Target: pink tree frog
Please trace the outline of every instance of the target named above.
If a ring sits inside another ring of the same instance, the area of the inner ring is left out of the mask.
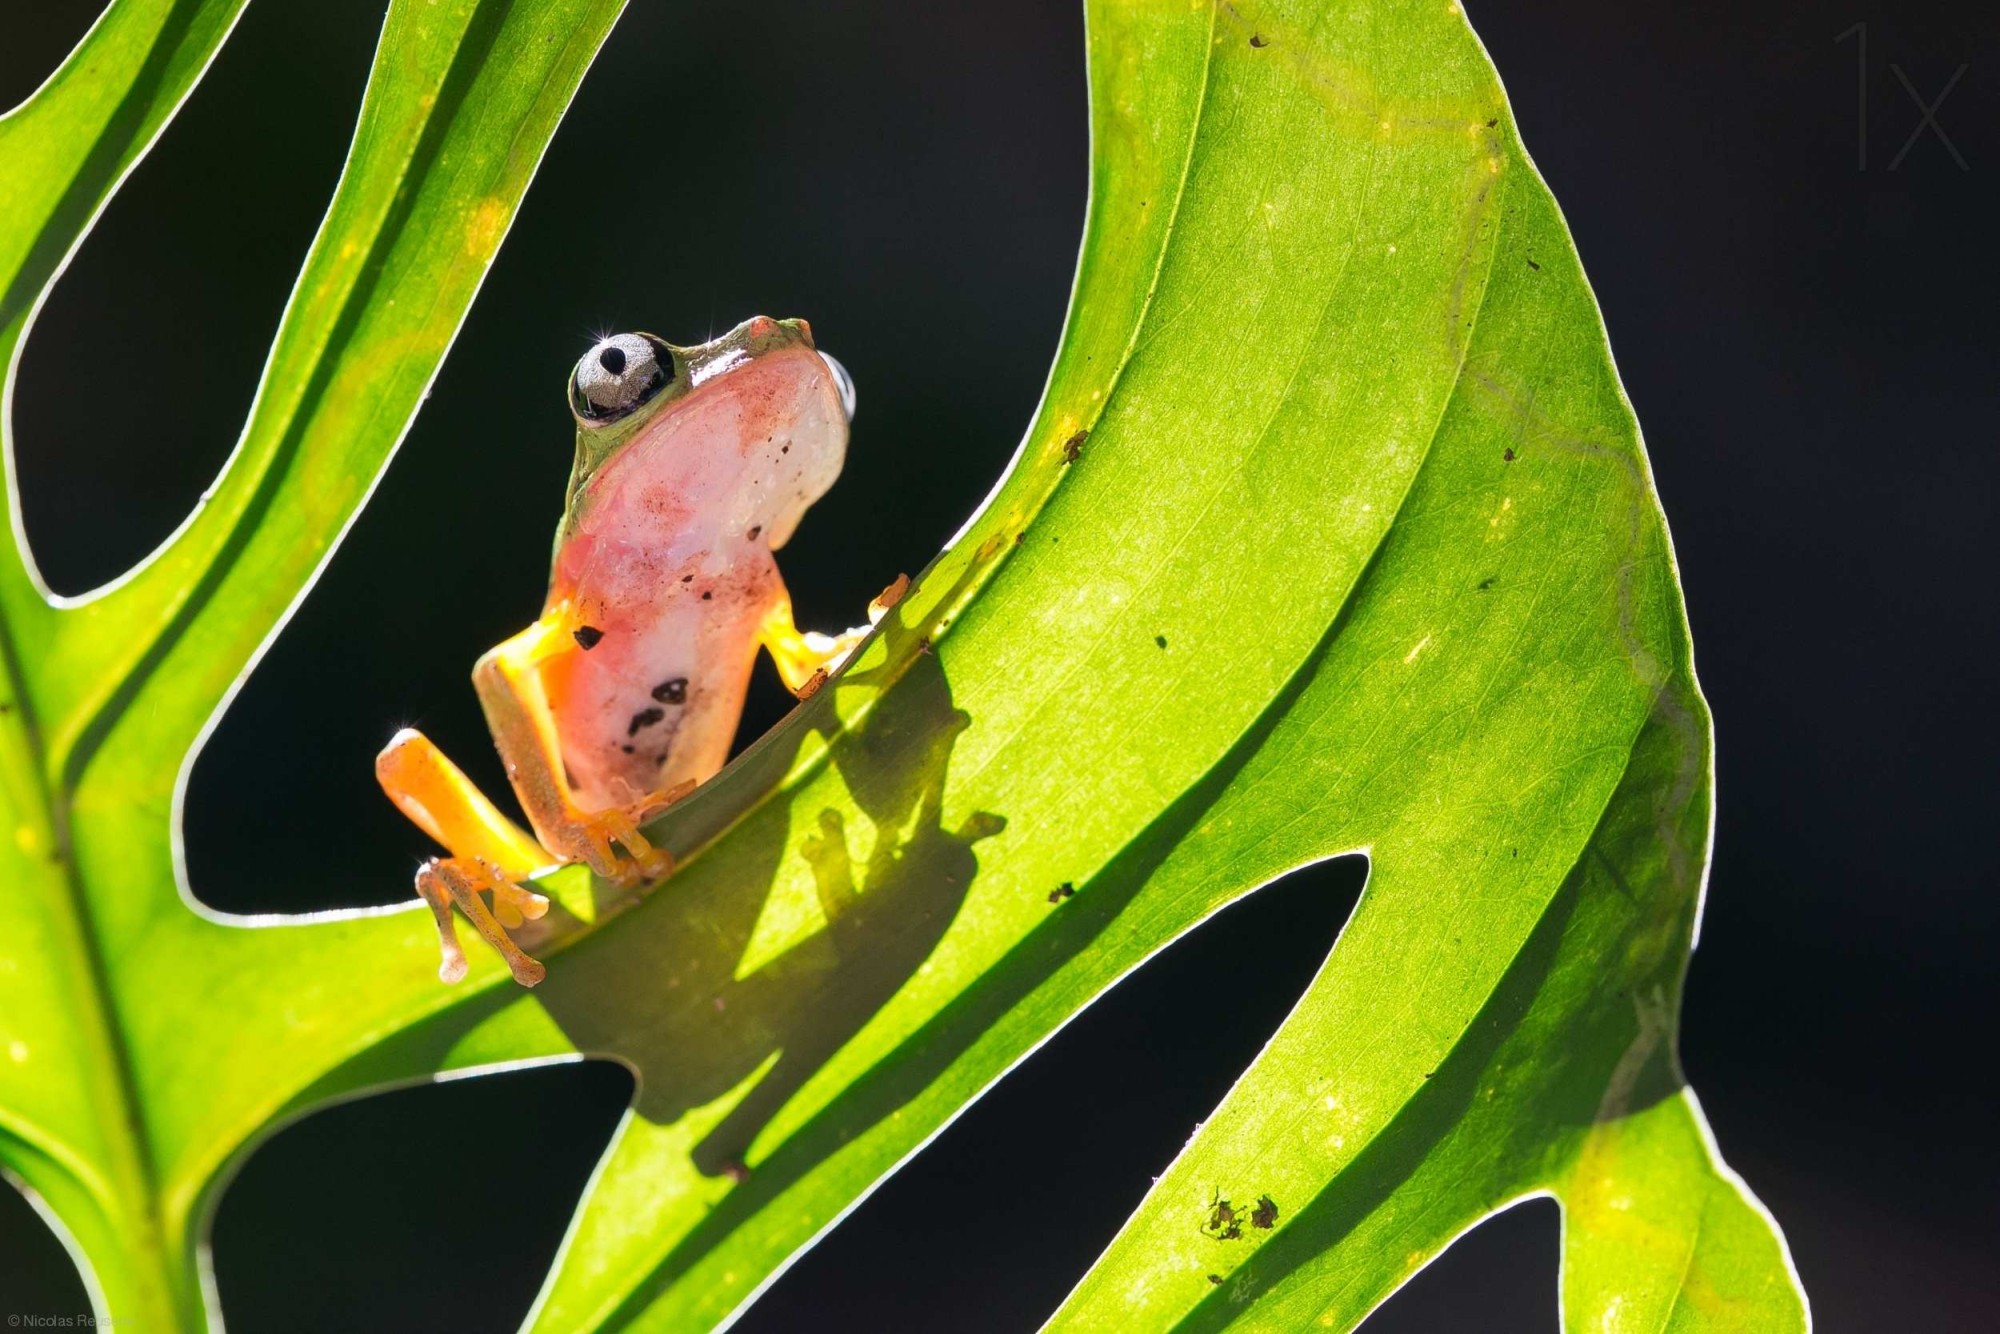
[[[426,737],[408,728],[394,736],[375,762],[379,782],[397,807],[450,852],[419,867],[415,887],[435,916],[442,949],[441,978],[456,982],[467,970],[451,912],[456,904],[525,986],[541,981],[545,968],[517,947],[505,929],[545,913],[548,901],[521,883],[554,864],[581,861],[605,878],[631,886],[670,872],[672,856],[645,839],[640,826],[720,769],[728,756],[758,648],[769,650],[785,683],[802,698],[812,693],[868,631],[865,626],[835,637],[799,631],[773,554],[840,474],[855,399],[851,380],[839,363],[817,351],[806,322],[759,317],[704,345],[682,349],[645,333],[606,337],[584,355],[570,379],[577,452],[541,618],[479,659],[472,676],[492,734],[533,836],[508,819]],[[869,607],[878,620],[907,584],[900,579]]]

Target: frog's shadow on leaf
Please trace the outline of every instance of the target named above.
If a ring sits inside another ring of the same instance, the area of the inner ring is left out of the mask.
[[[970,718],[954,706],[944,672],[926,655],[910,665],[899,688],[902,708],[873,714],[830,757],[873,829],[872,850],[862,859],[841,811],[824,807],[811,818],[815,830],[796,843],[810,870],[825,928],[741,977],[735,975],[781,871],[792,815],[787,802],[768,802],[752,813],[742,842],[759,850],[755,874],[737,857],[718,875],[701,858],[627,915],[619,931],[588,936],[535,995],[580,1052],[617,1051],[640,1072],[636,1112],[654,1124],[668,1124],[720,1098],[769,1067],[694,1153],[698,1168],[716,1175],[740,1160],[757,1133],[804,1081],[873,1016],[931,954],[961,906],[978,868],[973,846],[1006,826],[1002,816],[975,811],[954,831],[941,827],[940,813],[950,754]]]
[[[842,681],[874,691],[897,690],[896,710],[866,710],[844,725],[832,708],[832,689],[807,703],[704,788],[709,806],[692,800],[674,811],[697,817],[679,833],[699,842],[731,829],[729,857],[694,855],[678,872],[639,895],[597,880],[587,887],[600,928],[615,916],[617,931],[598,930],[554,901],[548,915],[515,935],[552,965],[532,997],[577,1053],[620,1060],[638,1077],[635,1113],[655,1125],[668,1125],[748,1089],[693,1151],[694,1166],[707,1175],[735,1174],[754,1137],[801,1085],[882,1008],[929,957],[956,916],[979,869],[973,845],[1005,829],[1005,816],[974,810],[952,831],[940,823],[951,753],[972,719],[956,706],[943,666],[918,630],[892,621],[883,628],[887,662],[843,675]],[[516,987],[497,986],[464,994],[453,1006],[338,1069],[297,1101],[309,1107],[322,1088],[344,1089],[373,1070],[447,1067],[460,1043],[524,997]],[[792,849],[803,859],[824,926],[739,977]],[[853,815],[825,805],[802,820],[789,797],[771,792],[815,732],[826,738],[827,759],[871,830],[849,829]],[[961,595],[988,560],[980,560],[951,586],[947,604]]]

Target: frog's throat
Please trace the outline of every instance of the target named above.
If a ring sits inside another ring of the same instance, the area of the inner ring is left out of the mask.
[[[705,384],[765,354],[796,345],[816,350],[810,326],[804,319],[775,320],[762,315],[752,317],[714,340],[687,348],[665,343],[674,361],[674,379],[651,400],[626,417],[600,427],[578,423],[573,466],[565,497],[564,516],[555,538],[552,562],[581,521],[579,496],[590,478],[628,443],[662,415]]]

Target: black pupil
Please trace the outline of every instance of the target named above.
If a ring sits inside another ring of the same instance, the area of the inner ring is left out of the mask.
[[[604,370],[613,375],[622,374],[626,368],[627,360],[625,352],[618,347],[606,347],[600,353],[599,358],[600,364]]]

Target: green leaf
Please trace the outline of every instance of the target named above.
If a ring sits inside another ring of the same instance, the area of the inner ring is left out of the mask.
[[[1370,858],[1363,898],[1306,995],[1052,1320],[1083,1329],[1350,1328],[1469,1225],[1522,1196],[1553,1193],[1565,1211],[1563,1309],[1572,1329],[1802,1330],[1808,1317],[1775,1226],[1716,1156],[1674,1053],[1680,987],[1698,916],[1711,831],[1710,740],[1664,525],[1594,304],[1560,217],[1519,143],[1495,74],[1455,5],[1090,4],[1093,190],[1071,313],[1042,406],[1006,479],[843,675],[655,828],[686,864],[653,893],[622,897],[571,869],[548,882],[563,909],[521,936],[551,969],[532,993],[483,955],[461,987],[439,987],[421,912],[250,922],[190,908],[171,871],[177,781],[204,726],[331,549],[415,409],[563,106],[616,8],[571,0],[393,7],[346,176],[302,277],[242,444],[206,507],[136,575],[88,601],[52,605],[22,565],[0,579],[15,707],[0,722],[0,791],[17,828],[0,894],[0,1158],[65,1221],[94,1268],[106,1312],[143,1329],[199,1328],[198,1246],[220,1180],[273,1124],[325,1101],[439,1073],[594,1053],[627,1061],[640,1089],[583,1201],[530,1325],[546,1331],[703,1329],[725,1319],[909,1153],[1095,996],[1220,907],[1295,868],[1348,852]],[[0,126],[0,175],[38,235],[0,238],[10,291],[40,294],[120,170],[180,98],[234,9],[120,2],[55,84]]]
[[[9,817],[0,894],[8,926],[0,968],[0,1159],[58,1215],[89,1262],[100,1308],[133,1330],[200,1328],[198,1253],[218,1174],[366,1017],[341,1012],[354,991],[372,989],[385,960],[373,954],[342,958],[360,923],[257,929],[195,910],[177,891],[174,846],[180,776],[209,721],[327,557],[407,426],[504,234],[547,140],[620,6],[607,0],[428,0],[392,5],[342,181],[289,304],[241,441],[199,511],[136,572],[84,600],[49,599],[12,541],[0,545],[9,711],[0,720],[0,798]],[[0,340],[12,374],[29,315],[117,183],[151,143],[235,22],[241,0],[117,0],[47,86],[0,123]],[[400,917],[386,934],[419,934]]]

